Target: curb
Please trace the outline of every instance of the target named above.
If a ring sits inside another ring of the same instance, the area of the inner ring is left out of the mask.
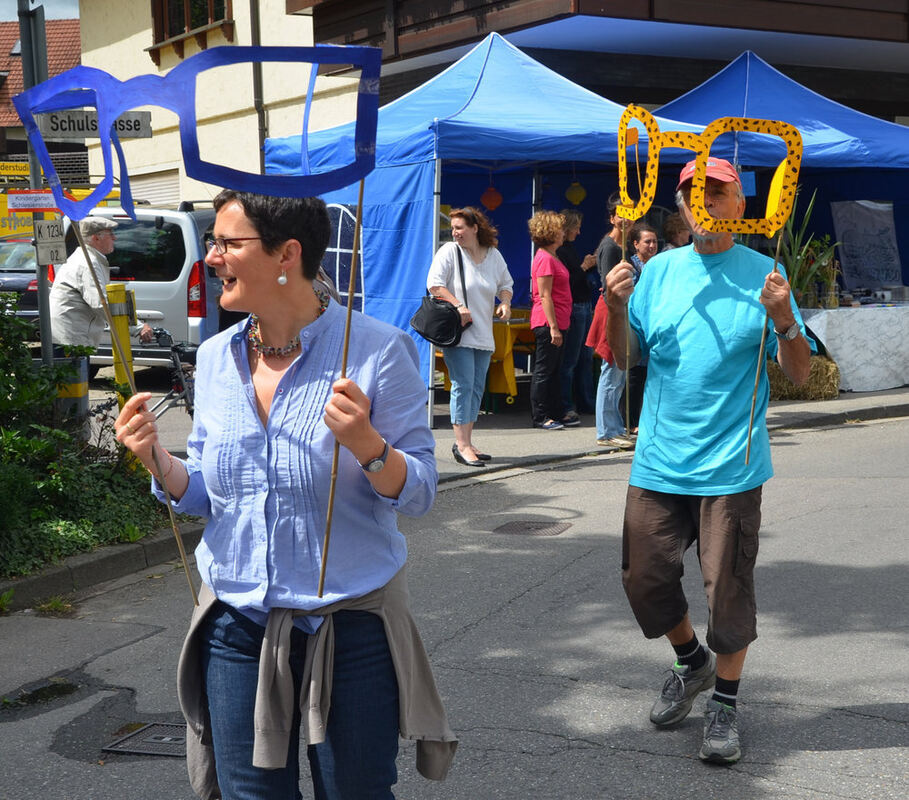
[[[882,405],[846,411],[832,411],[814,412],[806,411],[790,412],[781,416],[785,418],[779,421],[773,418],[771,409],[768,413],[767,426],[770,431],[786,429],[797,429],[841,425],[852,422],[863,422],[909,416],[909,402],[895,405]]]
[[[60,564],[51,566],[33,575],[0,581],[0,594],[12,589],[14,593],[8,607],[10,611],[27,609],[51,597],[66,595],[170,561],[180,556],[171,528],[167,528],[148,535],[135,543],[106,545],[90,552],[77,554],[66,558]],[[180,529],[187,553],[191,553],[201,538],[204,524],[194,523]]]

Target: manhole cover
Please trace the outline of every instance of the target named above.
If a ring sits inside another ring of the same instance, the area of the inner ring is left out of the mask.
[[[556,536],[567,530],[570,526],[570,523],[558,523],[542,521],[513,521],[499,526],[492,531],[495,533],[534,536]]]
[[[150,723],[101,749],[106,752],[185,757],[186,729],[185,724],[158,723]]]

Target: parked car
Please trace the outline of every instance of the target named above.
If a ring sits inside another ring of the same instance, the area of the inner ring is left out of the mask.
[[[8,239],[0,240],[0,293],[9,293],[16,295],[18,303],[17,316],[30,320],[35,324],[35,334],[37,338],[38,314],[36,261],[36,251],[31,239]]]
[[[205,264],[204,238],[210,234],[215,216],[213,208],[194,208],[192,204],[183,203],[177,208],[135,206],[135,221],[117,207],[99,207],[90,212],[95,216],[103,216],[117,221],[115,249],[108,257],[111,268],[111,281],[125,283],[134,293],[137,318],[141,322],[168,330],[175,341],[197,345],[235,321],[236,316],[221,311],[218,302],[222,287],[213,270]],[[134,365],[171,366],[171,349],[155,343],[144,344],[133,338],[131,343]],[[106,335],[99,349],[91,360],[93,366],[112,364],[110,338]],[[67,226],[66,248],[68,256],[77,246],[76,234]]]

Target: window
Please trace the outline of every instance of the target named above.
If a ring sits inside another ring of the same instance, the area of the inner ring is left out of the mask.
[[[117,217],[118,226],[115,231],[115,248],[108,258],[111,268],[111,279],[119,281],[137,281],[170,282],[179,279],[186,260],[186,248],[182,230],[178,224],[157,219],[130,220]],[[76,234],[70,229],[67,233],[67,254],[77,248]]]
[[[186,39],[191,37],[195,38],[200,48],[204,50],[207,46],[207,35],[209,31],[220,29],[227,41],[233,42],[232,0],[152,0],[153,28],[154,44],[148,50],[156,64],[160,64],[160,45],[165,44],[172,45],[178,56],[183,58],[183,44]]]
[[[156,34],[160,29],[163,35],[159,39],[156,35],[156,41],[173,38],[192,31],[226,19],[226,0],[160,0],[154,3],[155,27]]]
[[[348,301],[354,235],[356,222],[355,211],[357,207],[344,204],[328,203],[327,208],[332,224],[332,235],[322,261],[321,265],[333,282],[345,305]],[[354,309],[362,311],[365,293],[363,288],[362,235],[361,230],[360,251],[358,255],[357,284],[354,290]]]

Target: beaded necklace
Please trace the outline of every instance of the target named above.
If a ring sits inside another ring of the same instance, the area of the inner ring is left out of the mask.
[[[247,338],[249,345],[255,352],[264,357],[275,356],[281,358],[289,357],[300,345],[300,338],[298,333],[286,346],[276,347],[264,345],[261,338],[259,318],[256,314],[251,314]],[[328,307],[329,298],[328,294],[320,289],[316,288],[315,292],[319,301],[319,311],[318,316],[322,315]]]

